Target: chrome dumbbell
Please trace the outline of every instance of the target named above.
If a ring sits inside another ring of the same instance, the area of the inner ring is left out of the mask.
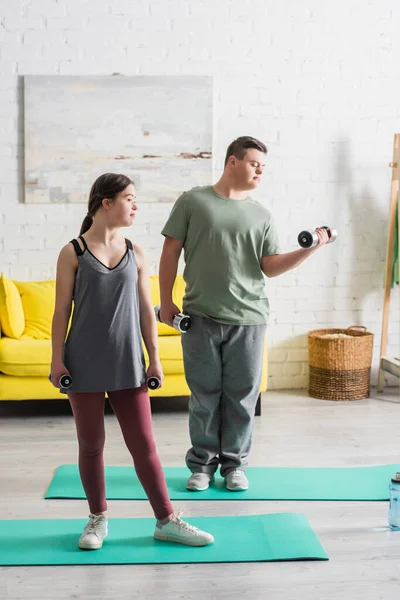
[[[149,389],[154,390],[155,390],[161,387],[161,383],[160,379],[155,376],[152,376],[147,379],[147,385]]]
[[[298,236],[298,241],[299,245],[303,248],[310,248],[315,247],[318,243],[318,236],[315,230],[311,231],[312,230],[305,230],[300,232]],[[327,232],[330,240],[326,243],[332,243],[336,240],[337,236],[337,230],[328,226],[324,226],[320,229],[325,229]]]
[[[173,320],[173,327],[181,333],[186,333],[191,325],[191,319],[189,316],[182,313],[178,313]],[[160,317],[160,305],[154,306],[154,311],[157,321],[161,323],[163,322]]]
[[[59,378],[59,382],[60,388],[64,389],[68,389],[71,387],[72,383],[72,377],[66,373]],[[51,383],[51,374],[50,375],[49,373],[48,378]]]

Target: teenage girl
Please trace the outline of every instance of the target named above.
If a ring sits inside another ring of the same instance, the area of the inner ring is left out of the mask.
[[[213,536],[190,525],[174,514],[153,436],[150,403],[146,381],[151,376],[158,377],[162,384],[163,374],[157,348],[157,328],[151,300],[148,270],[143,252],[139,247],[123,237],[121,228],[131,226],[135,218],[137,204],[134,183],[125,175],[106,173],[95,181],[90,192],[87,215],[83,221],[79,237],[63,247],[58,258],[56,282],[56,301],[52,327],[52,348],[51,381],[55,387],[60,387],[59,380],[62,375],[69,374],[73,381],[67,393],[74,416],[79,447],[79,468],[90,511],[89,520],[79,540],[79,547],[85,549],[100,549],[108,532],[107,523],[103,452],[105,441],[104,416],[105,391],[119,423],[126,445],[133,459],[137,475],[147,495],[157,520],[154,533],[155,539],[195,546],[203,546],[213,542]],[[149,356],[149,367],[146,371],[141,340],[142,336]],[[71,326],[67,335],[73,300],[74,306]]]

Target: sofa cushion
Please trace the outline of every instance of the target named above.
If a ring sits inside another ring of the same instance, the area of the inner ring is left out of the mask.
[[[159,336],[158,339],[159,353],[164,375],[183,374],[184,372],[183,356],[180,336],[170,335]],[[148,366],[148,355],[143,342],[143,347],[146,363]]]
[[[0,280],[0,325],[4,335],[8,336],[9,338],[20,339],[25,329],[25,319],[23,307],[19,292],[14,282],[8,279],[2,273]]]
[[[51,340],[22,339],[18,340],[5,337],[0,339],[0,371],[8,375],[23,376],[48,376],[50,368],[51,358]]]
[[[47,340],[51,339],[51,329],[55,303],[55,280],[32,282],[14,282],[20,294],[25,316],[25,327],[23,335],[24,338],[31,338],[39,340]]]
[[[52,351],[51,344],[51,340],[38,340],[25,338],[20,340],[4,337],[0,339],[0,371],[8,375],[21,376],[48,376],[50,370],[51,356]],[[160,357],[164,374],[184,374],[182,349],[180,336],[162,336],[158,338]],[[148,365],[148,356],[143,343],[146,364]]]

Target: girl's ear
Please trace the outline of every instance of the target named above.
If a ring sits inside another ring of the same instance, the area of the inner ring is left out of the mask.
[[[107,210],[109,210],[110,207],[112,202],[109,198],[104,198],[102,201],[102,206]]]

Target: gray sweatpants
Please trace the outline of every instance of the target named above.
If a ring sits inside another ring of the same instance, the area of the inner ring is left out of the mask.
[[[237,468],[245,470],[250,449],[255,409],[261,382],[265,333],[266,325],[252,325],[246,326],[224,325],[210,319],[191,314],[192,324],[190,329],[181,336],[184,360],[185,376],[191,392],[189,404],[189,429],[192,446],[186,456],[186,463],[191,472],[201,472],[214,473],[220,463],[222,476]]]

